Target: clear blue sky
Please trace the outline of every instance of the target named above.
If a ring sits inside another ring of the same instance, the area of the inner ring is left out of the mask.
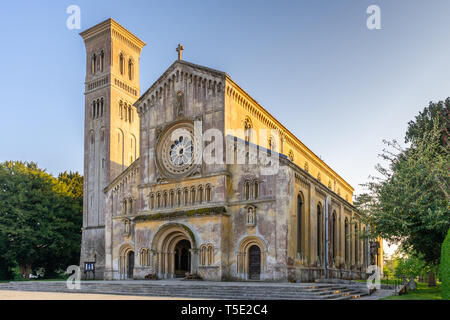
[[[225,71],[290,130],[358,190],[379,160],[377,156],[383,147],[382,139],[403,139],[407,123],[430,101],[442,100],[450,95],[450,0],[418,1],[347,0],[283,1],[206,1],[17,1],[2,2],[0,14],[0,27],[2,31],[2,48],[0,52],[1,124],[0,160],[32,160],[53,173],[68,170],[83,171],[83,131],[85,50],[79,32],[108,18],[112,17],[146,42],[141,58],[141,87],[144,92],[176,58],[175,46],[181,42],[185,48],[183,58],[188,61]],[[382,30],[368,30],[366,26],[366,7],[375,3],[381,7]],[[67,8],[71,3],[81,7],[81,30],[66,29]]]

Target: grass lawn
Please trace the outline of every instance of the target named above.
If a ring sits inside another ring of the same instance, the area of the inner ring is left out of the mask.
[[[442,300],[441,289],[441,285],[439,284],[435,287],[428,287],[427,284],[419,283],[418,284],[417,290],[410,290],[406,294],[399,296],[394,295],[389,297],[383,298],[381,300]]]

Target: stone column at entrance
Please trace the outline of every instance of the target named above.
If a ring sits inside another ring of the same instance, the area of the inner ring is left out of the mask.
[[[194,248],[190,248],[189,251],[191,255],[191,260],[190,273],[195,274],[197,274],[198,260],[198,249]]]
[[[175,251],[172,251],[168,253],[169,259],[169,265],[170,267],[168,269],[168,278],[175,278],[175,262],[174,264],[175,258]]]

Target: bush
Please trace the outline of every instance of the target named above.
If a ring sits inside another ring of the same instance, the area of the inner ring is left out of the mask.
[[[450,300],[450,230],[449,230],[445,239],[442,245],[441,252],[441,268],[442,288],[442,299],[446,300]]]

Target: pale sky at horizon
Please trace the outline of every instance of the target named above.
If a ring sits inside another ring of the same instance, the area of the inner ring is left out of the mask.
[[[140,70],[141,94],[177,59],[175,49],[178,43],[184,44],[183,60],[226,72],[245,90],[332,168],[355,188],[357,194],[379,160],[377,156],[383,149],[382,139],[396,139],[402,142],[408,122],[431,101],[443,100],[449,96],[450,80],[450,1],[437,0],[431,5],[426,1],[347,0],[337,1],[197,1],[39,1],[19,1],[4,3],[0,14],[0,26],[4,31],[0,62],[3,75],[0,79],[2,116],[0,122],[4,139],[0,141],[0,161],[11,160],[35,161],[42,167],[55,174],[65,170],[83,171],[83,141],[85,48],[79,32],[111,17],[147,43],[142,52]],[[366,9],[372,3],[381,7],[381,30],[368,30],[366,26]],[[81,30],[66,29],[66,8],[73,4],[81,7]]]

